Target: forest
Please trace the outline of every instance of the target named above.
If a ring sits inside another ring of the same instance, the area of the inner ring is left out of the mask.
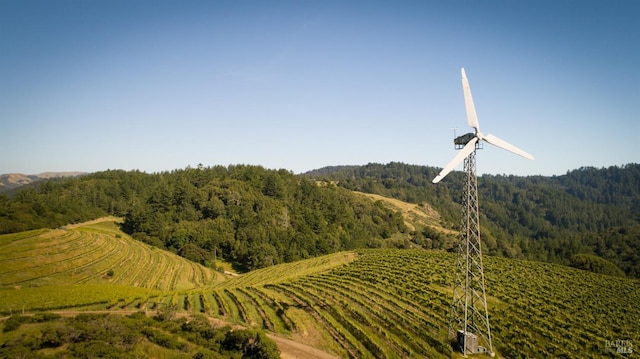
[[[483,175],[478,178],[479,201],[484,249],[489,254],[515,258],[522,258],[569,265],[584,261],[585,257],[573,258],[578,254],[591,254],[612,262],[630,277],[640,278],[640,164],[628,164],[620,167],[616,166],[598,169],[590,167],[577,169],[560,176],[529,176]],[[435,168],[398,163],[329,167],[306,173],[305,176],[330,180],[347,189],[378,194],[413,203],[427,203],[435,207],[454,229],[459,224],[463,175],[461,172],[452,172],[445,180],[436,185],[430,183],[439,170]]]
[[[245,271],[340,251],[361,248],[423,246],[426,238],[438,239],[441,234],[428,227],[415,230],[408,229],[401,216],[383,204],[358,195],[354,191],[377,194],[408,202],[429,204],[441,214],[444,227],[456,230],[459,222],[462,173],[454,172],[438,185],[430,183],[438,168],[394,163],[328,167],[297,176],[286,170],[270,170],[259,166],[241,165],[187,168],[152,174],[136,171],[109,170],[72,178],[43,181],[0,195],[0,233],[11,233],[38,228],[53,228],[109,215],[123,217],[122,229],[136,239],[171,251],[193,261],[209,266],[219,257],[234,263]],[[576,169],[558,177],[485,175],[479,177],[479,189],[482,232],[485,252],[491,255],[537,260],[594,269],[598,268],[617,273],[611,264],[630,277],[640,278],[640,164],[630,164],[620,167]],[[429,248],[448,250],[448,241],[432,240]]]
[[[18,191],[13,197],[0,196],[0,233],[9,233],[38,228],[54,228],[107,215],[124,217],[123,230],[139,240],[171,251],[193,261],[207,265],[219,257],[238,265],[244,271],[340,251],[361,248],[384,247],[389,236],[406,230],[401,215],[377,203],[343,188],[297,176],[285,170],[267,170],[259,166],[238,165],[226,167],[194,168],[154,174],[147,174],[136,171],[105,171],[76,178],[43,182],[39,185]]]

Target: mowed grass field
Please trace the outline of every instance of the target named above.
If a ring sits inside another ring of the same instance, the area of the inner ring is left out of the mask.
[[[163,291],[186,289],[209,285],[215,282],[221,274],[171,253],[134,240],[120,230],[113,217],[102,221],[81,225],[69,226],[52,230],[38,230],[0,236],[0,288],[29,288],[47,286],[90,284],[108,284],[137,287]]]
[[[454,357],[446,338],[455,255],[440,251],[377,249],[343,252],[297,262],[278,265],[238,276],[195,275],[199,270],[208,271],[183,259],[134,241],[119,231],[117,225],[104,222],[64,230],[27,232],[0,237],[0,282],[2,286],[0,308],[1,313],[67,308],[71,310],[109,310],[115,313],[173,308],[181,315],[204,314],[223,323],[260,328],[342,357],[361,358]],[[589,357],[623,357],[616,349],[618,341],[640,345],[640,305],[640,281],[606,276],[546,263],[484,257],[490,318],[494,349],[500,357],[578,358]],[[109,268],[114,270],[113,277],[105,276]]]

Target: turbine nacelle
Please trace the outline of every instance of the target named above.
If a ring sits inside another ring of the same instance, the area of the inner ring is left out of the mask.
[[[462,82],[468,125],[474,129],[474,133],[468,133],[454,139],[455,146],[464,146],[461,150],[442,170],[433,180],[432,183],[437,183],[455,168],[459,163],[476,149],[476,145],[479,141],[483,141],[521,156],[531,160],[535,159],[532,155],[491,134],[485,135],[480,131],[479,124],[468,80],[464,68],[461,69],[462,78]]]
[[[475,134],[470,132],[466,134],[459,136],[454,139],[454,145],[456,145],[456,148],[459,149],[458,146],[464,146],[469,142],[476,136]]]

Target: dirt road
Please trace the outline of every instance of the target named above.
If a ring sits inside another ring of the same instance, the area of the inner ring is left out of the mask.
[[[271,334],[266,335],[275,342],[280,350],[282,359],[339,359],[339,357],[330,354],[309,346],[287,339]]]

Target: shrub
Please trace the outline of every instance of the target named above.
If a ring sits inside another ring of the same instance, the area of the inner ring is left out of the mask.
[[[19,328],[22,323],[27,322],[29,318],[24,316],[16,315],[8,318],[5,322],[3,328],[3,332],[7,332],[15,330]]]
[[[42,331],[42,335],[40,345],[41,348],[53,348],[58,347],[67,342],[68,338],[68,334],[64,327],[60,326],[56,327],[48,326]]]
[[[571,257],[570,266],[576,268],[590,271],[596,273],[620,277],[625,277],[624,272],[613,263],[605,259],[595,255],[582,253],[584,254],[577,254]]]
[[[149,328],[143,328],[142,332],[149,340],[159,345],[169,349],[177,349],[181,350],[185,349],[186,345],[180,342],[173,337],[162,332]]]
[[[62,317],[58,314],[54,313],[37,313],[33,315],[29,321],[32,322],[46,322],[56,320],[61,318]]]
[[[280,358],[280,352],[275,343],[268,338],[261,332],[254,330],[232,330],[227,333],[222,343],[222,347],[226,350],[231,351],[238,351],[243,353],[242,358],[269,359],[275,359]]]
[[[202,315],[192,315],[187,322],[182,323],[181,327],[182,331],[193,332],[202,332],[212,327],[209,321],[206,316]]]

